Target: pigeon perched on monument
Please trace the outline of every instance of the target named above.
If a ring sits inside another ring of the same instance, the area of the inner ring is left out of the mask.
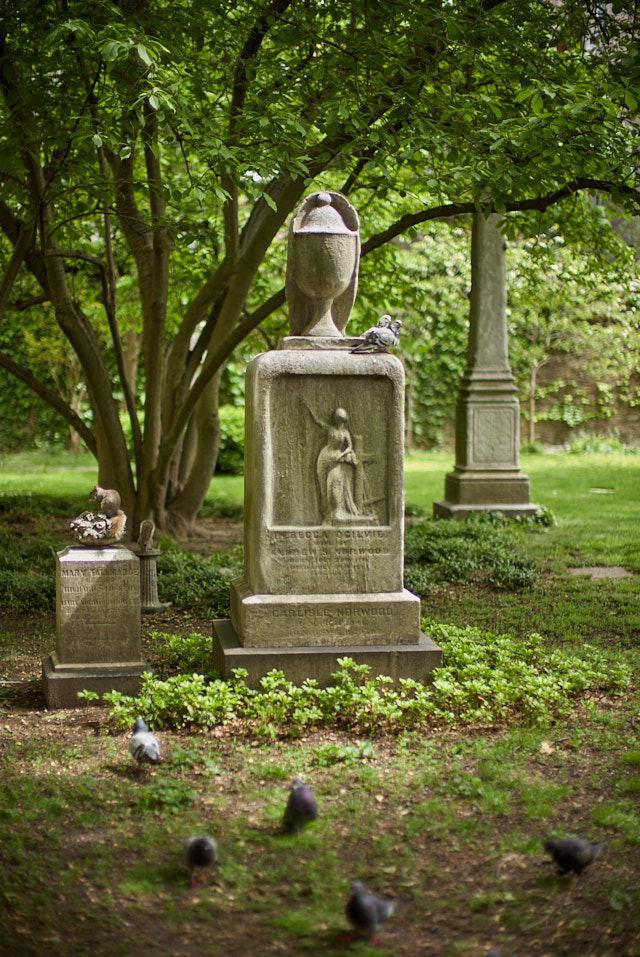
[[[317,819],[318,813],[318,807],[311,788],[304,784],[299,777],[294,777],[283,818],[283,827],[286,832],[294,832],[299,835],[303,827]]]
[[[350,350],[355,354],[363,354],[381,352],[385,352],[398,345],[400,336],[401,320],[393,318],[385,313],[372,328],[368,329],[361,337],[361,341]]]
[[[359,880],[351,883],[351,894],[346,905],[345,911],[347,918],[359,935],[368,939],[371,943],[375,943],[378,929],[394,912],[394,907],[392,903],[372,894],[367,893],[363,884]]]
[[[572,872],[579,876],[585,868],[594,862],[607,847],[606,842],[592,842],[574,837],[561,839],[549,839],[544,844],[544,849],[549,853],[556,864],[560,873],[567,873]]]
[[[159,744],[154,735],[150,732],[146,723],[141,717],[137,717],[133,729],[132,735],[129,740],[128,747],[129,751],[139,765],[148,764],[156,765],[160,763],[160,751]]]
[[[207,835],[189,837],[185,843],[184,853],[191,885],[196,886],[199,878],[217,861],[217,845],[215,840]]]

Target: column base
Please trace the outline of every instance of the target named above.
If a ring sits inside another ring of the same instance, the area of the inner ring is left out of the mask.
[[[520,516],[531,516],[536,514],[541,510],[539,505],[531,504],[519,504],[505,503],[483,504],[456,503],[445,500],[438,500],[433,503],[433,518],[443,518],[464,519],[474,514],[493,512],[501,512],[508,518]]]

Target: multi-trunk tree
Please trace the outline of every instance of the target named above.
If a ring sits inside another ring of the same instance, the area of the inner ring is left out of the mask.
[[[59,410],[98,458],[100,483],[117,486],[135,527],[146,516],[168,531],[189,533],[214,471],[218,444],[218,388],[224,362],[243,338],[285,301],[273,250],[291,213],[307,191],[328,187],[348,194],[363,218],[363,256],[429,220],[486,208],[501,212],[542,210],[580,190],[602,190],[627,209],[639,208],[637,154],[638,58],[633,4],[500,0],[237,0],[3,0],[0,7],[1,185],[0,232],[4,271],[0,286],[0,316],[14,324],[27,309],[54,323],[83,370],[92,414],[88,422],[13,355],[0,351],[0,364]]]

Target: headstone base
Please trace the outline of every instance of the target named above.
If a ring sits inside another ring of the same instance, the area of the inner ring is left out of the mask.
[[[110,691],[116,690],[126,695],[135,696],[139,692],[142,674],[150,670],[146,662],[117,663],[60,664],[56,652],[52,651],[42,662],[43,687],[46,706],[50,709],[59,709],[76,708],[85,706],[89,703],[77,697],[77,692],[85,690],[96,692],[100,695]]]
[[[213,667],[227,679],[234,668],[243,668],[249,673],[245,681],[249,688],[259,688],[261,678],[274,669],[282,671],[286,679],[299,686],[308,678],[314,678],[322,688],[331,685],[333,673],[338,671],[338,658],[350,657],[358,664],[370,665],[370,676],[389,675],[398,684],[400,678],[426,679],[433,670],[442,665],[442,653],[440,648],[423,633],[414,644],[365,646],[360,645],[276,647],[242,647],[230,619],[220,619],[213,622]]]
[[[485,504],[464,504],[456,503],[445,500],[438,500],[433,503],[433,518],[443,518],[464,519],[473,514],[492,512],[500,512],[508,518],[520,516],[532,516],[541,511],[540,506],[533,504],[515,504],[507,503]]]
[[[245,648],[267,646],[288,647],[325,645],[330,647],[343,645],[376,646],[380,644],[415,644],[420,630],[420,599],[406,589],[398,592],[367,594],[316,594],[310,595],[254,594],[244,577],[231,582],[231,621]]]

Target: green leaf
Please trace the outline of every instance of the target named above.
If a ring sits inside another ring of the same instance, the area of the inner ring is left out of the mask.
[[[636,98],[632,92],[627,90],[624,97],[625,103],[629,110],[634,110],[637,108],[638,102]]]
[[[103,144],[103,141],[100,135],[96,133],[92,137],[92,142],[97,149],[101,148]]]
[[[531,99],[531,108],[533,113],[538,114],[542,111],[543,106],[543,102],[542,97],[539,92],[535,92]]]
[[[266,203],[273,211],[277,211],[277,204],[270,195],[266,193],[262,193],[262,197]]]
[[[106,62],[113,62],[117,58],[121,45],[118,41],[108,41],[100,50],[101,58]]]
[[[138,43],[137,48],[138,55],[145,65],[149,67],[153,65],[153,62],[146,47],[142,43]]]

